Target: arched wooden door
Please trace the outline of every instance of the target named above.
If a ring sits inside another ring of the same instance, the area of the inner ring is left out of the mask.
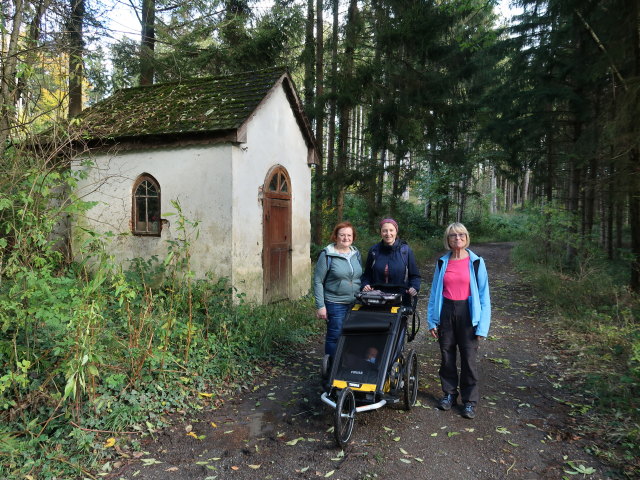
[[[276,166],[268,173],[263,189],[263,241],[264,302],[269,303],[289,298],[289,289],[291,273],[291,254],[292,250],[291,237],[291,183],[287,170],[280,166]]]

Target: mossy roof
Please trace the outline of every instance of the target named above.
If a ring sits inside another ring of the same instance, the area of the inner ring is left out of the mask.
[[[246,72],[230,75],[195,79],[119,90],[110,97],[85,110],[78,117],[80,127],[87,139],[107,139],[138,138],[148,136],[178,136],[229,131],[240,127],[247,119],[275,84],[286,72],[285,67],[276,67],[268,69]]]

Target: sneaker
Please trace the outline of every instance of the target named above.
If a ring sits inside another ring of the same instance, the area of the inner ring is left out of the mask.
[[[455,404],[457,399],[457,395],[451,394],[445,394],[439,402],[438,407],[440,409],[446,411],[450,410],[454,404]]]
[[[462,416],[466,418],[471,419],[475,418],[476,414],[475,409],[475,405],[471,403],[466,403],[463,410],[462,415]]]

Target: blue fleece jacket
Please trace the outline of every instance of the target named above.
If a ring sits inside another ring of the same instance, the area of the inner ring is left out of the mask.
[[[477,336],[487,337],[489,330],[491,319],[491,309],[488,276],[484,260],[467,248],[470,258],[469,264],[470,272],[470,285],[471,295],[468,300],[472,322]],[[436,328],[439,324],[443,301],[443,283],[444,275],[451,255],[451,251],[440,258],[443,262],[438,262],[434,275],[427,311],[428,326],[429,330]],[[473,262],[479,259],[479,263],[477,279],[473,266]]]

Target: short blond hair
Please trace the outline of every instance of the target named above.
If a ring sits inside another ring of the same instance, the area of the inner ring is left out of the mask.
[[[449,235],[453,233],[465,234],[466,238],[466,243],[463,248],[468,248],[470,244],[470,237],[469,233],[467,229],[463,224],[458,222],[454,222],[449,225],[445,230],[444,235],[444,245],[447,251],[451,249],[449,242]]]

